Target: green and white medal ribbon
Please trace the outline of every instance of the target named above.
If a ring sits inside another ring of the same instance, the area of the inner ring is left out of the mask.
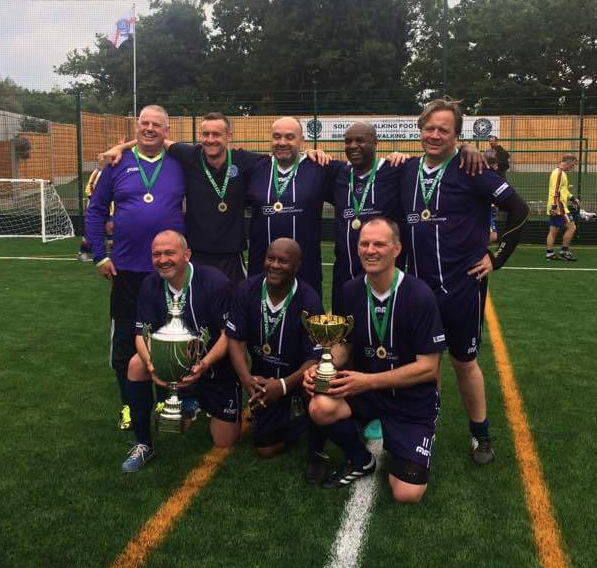
[[[261,299],[261,311],[265,341],[262,347],[262,350],[265,355],[270,355],[272,351],[272,348],[269,342],[270,337],[272,336],[287,310],[288,306],[293,299],[294,293],[292,286],[283,304],[283,305],[271,326],[269,321],[267,305],[267,290],[266,281],[265,277],[262,284]]]
[[[211,173],[204,160],[203,151],[201,151],[201,163],[204,171],[210,183],[221,201],[218,205],[218,210],[222,213],[226,212],[228,208],[227,204],[224,201],[230,177],[231,167],[231,151],[227,149],[227,167],[225,176],[222,187],[220,188]]]
[[[368,305],[371,319],[380,344],[376,351],[377,358],[384,359],[387,357],[387,350],[383,345],[388,325],[390,309],[397,286],[398,279],[401,272],[399,269],[395,268],[394,276],[391,285],[390,294],[384,305],[385,311],[382,319],[381,326],[378,318],[372,296],[371,288],[368,282],[366,282],[366,286]]]
[[[367,180],[360,202],[358,202],[354,193],[354,170],[351,166],[349,184],[349,191],[352,200],[354,211],[354,218],[351,225],[354,230],[359,230],[363,222],[358,218],[363,209],[369,192],[375,179],[378,166],[378,159],[376,158]]]
[[[422,197],[426,208],[422,211],[421,218],[424,221],[430,220],[431,214],[429,205],[432,195],[443,176],[448,165],[457,154],[456,152],[443,162],[438,171],[429,189],[426,187],[424,175],[424,167],[425,155],[420,159],[418,171],[418,176]]]
[[[277,199],[273,206],[274,212],[281,212],[283,209],[283,205],[281,201],[281,197],[296,174],[299,164],[300,160],[297,159],[292,168],[292,169],[281,185],[280,185],[278,173],[278,163],[276,158],[274,156],[273,161],[273,177],[276,195]]]
[[[182,313],[183,310],[186,303],[186,298],[188,290],[191,277],[191,269],[189,265],[187,265],[186,276],[182,291],[178,301],[178,307]],[[173,306],[173,302],[170,294],[169,287],[169,282],[166,280],[164,280],[164,291],[167,308],[169,313],[172,311]]]
[[[140,175],[146,188],[146,193],[143,197],[144,202],[149,204],[153,202],[154,198],[151,192],[152,188],[156,181],[160,171],[162,167],[164,156],[164,151],[159,156],[159,162],[154,171],[150,180],[149,181],[147,177],[140,162],[139,157],[139,153],[136,145],[132,150],[133,153],[139,168]]]

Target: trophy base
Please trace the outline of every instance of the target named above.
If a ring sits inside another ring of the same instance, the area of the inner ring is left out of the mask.
[[[174,433],[181,434],[186,432],[192,424],[192,420],[183,418],[179,419],[172,419],[160,417],[160,415],[155,417],[155,426],[156,432]]]
[[[313,379],[314,389],[315,393],[320,394],[327,394],[327,393],[331,387],[329,378],[321,378],[317,377]]]

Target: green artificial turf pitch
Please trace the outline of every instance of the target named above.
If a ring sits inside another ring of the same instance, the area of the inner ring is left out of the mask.
[[[119,406],[115,379],[107,364],[109,343],[108,284],[96,276],[92,263],[54,260],[0,260],[0,413],[0,567],[109,567],[126,545],[211,447],[206,420],[201,418],[185,436],[157,435],[155,459],[134,476],[119,472],[132,434],[116,430]],[[571,268],[597,268],[597,248],[576,248],[579,263],[545,263],[542,248],[520,246],[508,267],[538,267],[552,270],[502,270],[491,275],[490,291],[500,320],[565,547],[572,566],[592,566],[597,558],[594,461],[595,399],[595,271],[575,271]],[[445,360],[441,410],[428,493],[418,506],[398,506],[392,502],[384,466],[359,562],[360,567],[462,566],[540,566],[490,344],[486,335],[480,361],[486,377],[488,403],[496,461],[486,468],[475,467],[468,454],[467,423],[448,364]],[[303,483],[304,442],[271,461],[256,458],[248,433],[146,561],[148,567],[325,567],[348,493],[311,487]],[[0,256],[74,257],[78,246],[76,239],[43,245],[34,239],[1,239]],[[328,306],[331,266],[324,267]],[[324,259],[331,262],[331,247],[325,244]],[[340,453],[330,448],[333,459],[340,460]]]

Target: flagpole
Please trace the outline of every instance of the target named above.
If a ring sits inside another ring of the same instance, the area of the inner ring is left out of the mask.
[[[135,120],[137,117],[137,98],[136,61],[136,29],[137,25],[136,16],[136,7],[134,2],[133,4],[133,16],[134,20],[133,35],[133,96],[134,110],[134,114]]]

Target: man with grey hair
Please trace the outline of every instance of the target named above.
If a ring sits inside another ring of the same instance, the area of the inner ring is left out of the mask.
[[[169,120],[167,112],[161,106],[152,105],[142,108],[136,127],[137,140],[135,146],[125,152],[119,164],[105,167],[92,195],[85,222],[85,237],[90,245],[99,275],[111,283],[110,313],[112,318],[111,335],[111,365],[116,374],[123,406],[118,427],[125,430],[131,427],[129,402],[126,386],[128,362],[135,352],[134,344],[138,294],[143,279],[153,270],[151,258],[151,243],[156,234],[165,229],[173,229],[184,234],[185,226],[182,208],[185,187],[183,171],[179,163],[164,152],[163,144],[169,132]],[[114,244],[109,257],[105,245],[105,226],[110,214],[110,204],[114,201]]]

